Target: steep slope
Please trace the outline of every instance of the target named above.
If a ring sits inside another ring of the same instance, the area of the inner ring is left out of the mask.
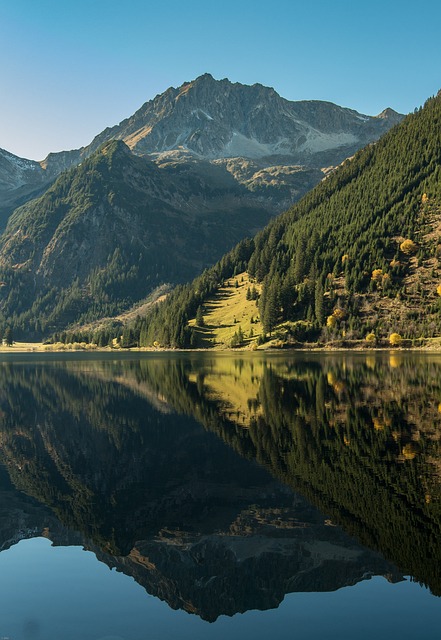
[[[4,319],[13,320],[15,330],[39,334],[56,330],[75,320],[115,313],[143,297],[163,282],[181,282],[194,276],[251,231],[263,227],[273,211],[270,196],[262,203],[262,192],[256,193],[237,183],[223,165],[206,164],[204,175],[189,164],[163,163],[160,167],[146,158],[134,156],[122,141],[114,141],[105,145],[77,168],[63,174],[45,194],[15,211],[0,241],[0,306]]]
[[[370,333],[373,341],[397,332],[408,339],[441,333],[439,284],[441,280],[440,245],[441,209],[441,95],[427,101],[423,109],[409,116],[376,144],[364,149],[318,186],[289,211],[270,223],[252,244],[243,244],[193,284],[179,290],[139,327],[142,345],[155,340],[165,345],[192,344],[191,331],[186,324],[173,336],[166,327],[168,317],[187,319],[195,316],[197,308],[232,274],[245,270],[264,285],[259,305],[264,340],[282,322],[286,322],[281,337],[295,341],[300,331],[303,340],[363,338]]]
[[[76,150],[51,154],[43,161],[39,162],[21,158],[0,148],[0,230],[5,228],[9,216],[15,208],[40,195],[45,192],[61,172],[79,163],[85,155],[82,150]]]

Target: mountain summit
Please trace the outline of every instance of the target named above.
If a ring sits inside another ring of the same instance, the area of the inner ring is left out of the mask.
[[[256,159],[267,158],[278,164],[282,158],[300,164],[310,164],[312,156],[334,151],[333,164],[341,161],[360,147],[376,139],[402,116],[388,108],[377,117],[367,116],[328,102],[314,101],[289,101],[279,96],[274,89],[258,84],[250,86],[231,82],[227,79],[216,80],[209,74],[205,74],[190,82],[186,82],[178,88],[171,88],[143,105],[133,116],[97,136],[90,146],[93,150],[110,138],[122,139],[137,154],[161,153],[172,150],[183,149],[205,159],[240,157]]]
[[[285,209],[313,185],[307,175],[304,187],[298,188],[299,166],[317,171],[314,185],[323,177],[322,169],[335,166],[367,144],[378,139],[382,134],[403,118],[389,107],[377,116],[367,116],[329,102],[315,101],[290,101],[280,97],[274,89],[258,84],[250,86],[231,82],[227,79],[217,80],[207,73],[176,88],[171,87],[145,104],[130,117],[98,134],[89,145],[81,149],[51,153],[41,162],[27,160],[0,149],[0,228],[4,227],[8,216],[18,206],[44,192],[62,171],[77,165],[100,148],[102,144],[114,139],[122,140],[137,155],[152,155],[158,161],[168,160],[171,153],[173,161],[186,162],[189,158],[225,163],[227,170],[240,180],[251,181],[256,172],[264,171],[264,175],[257,176],[258,183],[269,182],[273,185],[282,185],[283,197],[278,211]],[[268,167],[282,167],[296,165],[295,185],[286,200],[286,172],[268,171]]]

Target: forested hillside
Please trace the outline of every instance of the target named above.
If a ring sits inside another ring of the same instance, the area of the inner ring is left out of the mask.
[[[262,229],[274,213],[271,198],[250,190],[235,180],[224,166],[213,166],[202,161],[182,167],[170,162],[158,165],[147,158],[134,156],[122,141],[113,141],[104,145],[93,155],[71,170],[63,173],[44,195],[15,210],[0,240],[0,325],[12,327],[15,336],[37,338],[62,330],[72,322],[84,322],[119,313],[150,294],[160,285],[191,280],[253,230]]]
[[[441,265],[439,258],[441,251],[441,98],[438,94],[377,142],[360,151],[286,213],[273,220],[252,240],[244,241],[190,285],[180,287],[150,314],[132,327],[133,336],[142,346],[157,343],[166,346],[191,346],[194,341],[188,322],[226,279],[244,270],[264,286],[258,307],[263,328],[261,342],[276,334],[287,341],[303,340],[366,339],[372,343],[396,332],[398,339],[434,336],[441,332]]]

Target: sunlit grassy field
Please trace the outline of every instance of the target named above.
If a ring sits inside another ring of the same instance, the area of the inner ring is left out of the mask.
[[[250,280],[248,274],[244,272],[228,280],[202,307],[204,322],[204,327],[196,327],[196,347],[203,348],[230,348],[234,334],[239,331],[239,327],[244,337],[242,346],[247,348],[257,343],[257,338],[262,331],[258,309],[255,300],[247,300],[247,291],[254,286],[260,295],[261,285]],[[190,326],[195,326],[195,318],[189,321]]]

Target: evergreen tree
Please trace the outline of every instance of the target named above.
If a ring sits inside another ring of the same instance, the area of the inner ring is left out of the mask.
[[[7,326],[4,333],[3,338],[7,346],[12,346],[13,344],[13,334],[12,330],[10,326]]]
[[[324,323],[324,294],[322,282],[317,280],[315,288],[315,315],[316,319],[321,327]]]
[[[205,326],[205,322],[201,305],[199,305],[197,309],[195,322],[196,324],[196,326],[201,327],[201,328]]]
[[[261,297],[262,303],[260,307],[260,311],[264,332],[269,334],[270,336],[279,318],[280,307],[279,294],[279,288],[280,280],[278,277],[274,277],[264,288],[265,295]]]

